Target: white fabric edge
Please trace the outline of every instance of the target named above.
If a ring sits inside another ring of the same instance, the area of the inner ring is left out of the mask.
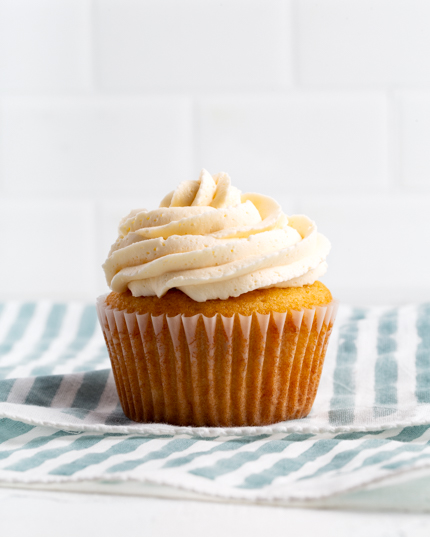
[[[146,483],[128,482],[103,483],[95,481],[90,481],[75,483],[48,483],[40,484],[18,483],[0,483],[0,487],[4,492],[22,490],[58,499],[58,494],[88,494],[97,495],[151,497],[165,499],[188,500],[222,503],[257,504],[284,507],[334,509],[340,510],[397,511],[402,510],[406,512],[430,512],[430,504],[428,500],[430,493],[430,467],[423,476],[421,469],[419,477],[412,477],[416,471],[411,471],[407,477],[403,476],[393,479],[388,478],[381,483],[366,486],[359,490],[336,495],[322,500],[303,502],[282,502],[242,501],[204,495],[171,487]]]
[[[131,425],[112,425],[84,423],[79,423],[77,419],[75,423],[68,421],[58,419],[62,409],[43,409],[44,412],[50,411],[55,417],[51,419],[42,419],[34,415],[41,412],[40,407],[29,405],[19,405],[5,402],[0,404],[0,418],[7,418],[31,425],[48,427],[73,432],[89,432],[152,435],[175,435],[184,434],[196,437],[244,436],[255,436],[263,434],[292,433],[320,434],[327,433],[332,434],[350,432],[378,431],[430,424],[430,416],[424,411],[423,416],[395,422],[390,421],[370,424],[366,426],[361,425],[335,426],[329,426],[307,425],[303,423],[307,418],[265,426],[220,428],[214,427],[191,427],[175,426],[167,424],[142,424],[138,423]]]

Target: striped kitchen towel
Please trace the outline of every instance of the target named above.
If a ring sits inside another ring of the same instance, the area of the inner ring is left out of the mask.
[[[312,412],[307,418],[263,427],[225,428],[198,428],[176,427],[163,424],[138,424],[126,419],[120,408],[102,335],[97,324],[95,307],[83,304],[27,303],[10,302],[0,305],[0,485],[58,487],[73,485],[77,491],[92,483],[108,485],[112,491],[125,485],[160,487],[206,497],[288,504],[309,502],[354,490],[419,469],[430,468],[430,304],[393,308],[356,308],[341,306],[329,346],[320,387]]]

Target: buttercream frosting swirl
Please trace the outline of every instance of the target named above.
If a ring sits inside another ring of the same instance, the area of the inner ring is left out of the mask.
[[[184,181],[162,200],[158,209],[148,211],[144,209],[134,210],[120,222],[118,238],[113,245],[103,266],[108,284],[114,292],[123,292],[129,289],[134,296],[162,296],[171,288],[179,289],[196,301],[201,302],[211,299],[228,299],[256,289],[275,287],[296,287],[313,283],[326,271],[327,265],[325,261],[330,249],[330,242],[317,231],[315,223],[304,215],[286,216],[277,202],[269,196],[253,193],[242,193],[231,184],[230,177],[225,173],[212,175],[203,169],[197,181]]]

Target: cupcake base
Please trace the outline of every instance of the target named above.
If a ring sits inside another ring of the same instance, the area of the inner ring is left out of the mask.
[[[191,316],[179,315],[174,316],[130,313],[107,306],[104,296],[97,299],[97,311],[109,353],[119,397],[125,415],[136,422],[161,422],[184,426],[256,426],[305,417],[310,411],[316,395],[328,342],[337,310],[337,302],[333,301],[327,305],[283,313],[224,316],[219,314],[210,317],[200,314]]]

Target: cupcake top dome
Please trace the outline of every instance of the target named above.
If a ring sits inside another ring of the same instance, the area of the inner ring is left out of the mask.
[[[197,302],[235,297],[253,290],[275,287],[297,287],[313,283],[326,272],[327,265],[325,261],[330,249],[330,242],[317,231],[315,223],[304,215],[286,216],[276,201],[270,197],[254,193],[242,193],[232,185],[230,177],[224,172],[213,175],[203,169],[197,181],[185,181],[163,198],[157,210],[136,209],[120,221],[117,241],[113,245],[103,266],[108,284],[114,292],[123,292],[129,289],[134,296],[163,296],[170,288],[177,288]]]

